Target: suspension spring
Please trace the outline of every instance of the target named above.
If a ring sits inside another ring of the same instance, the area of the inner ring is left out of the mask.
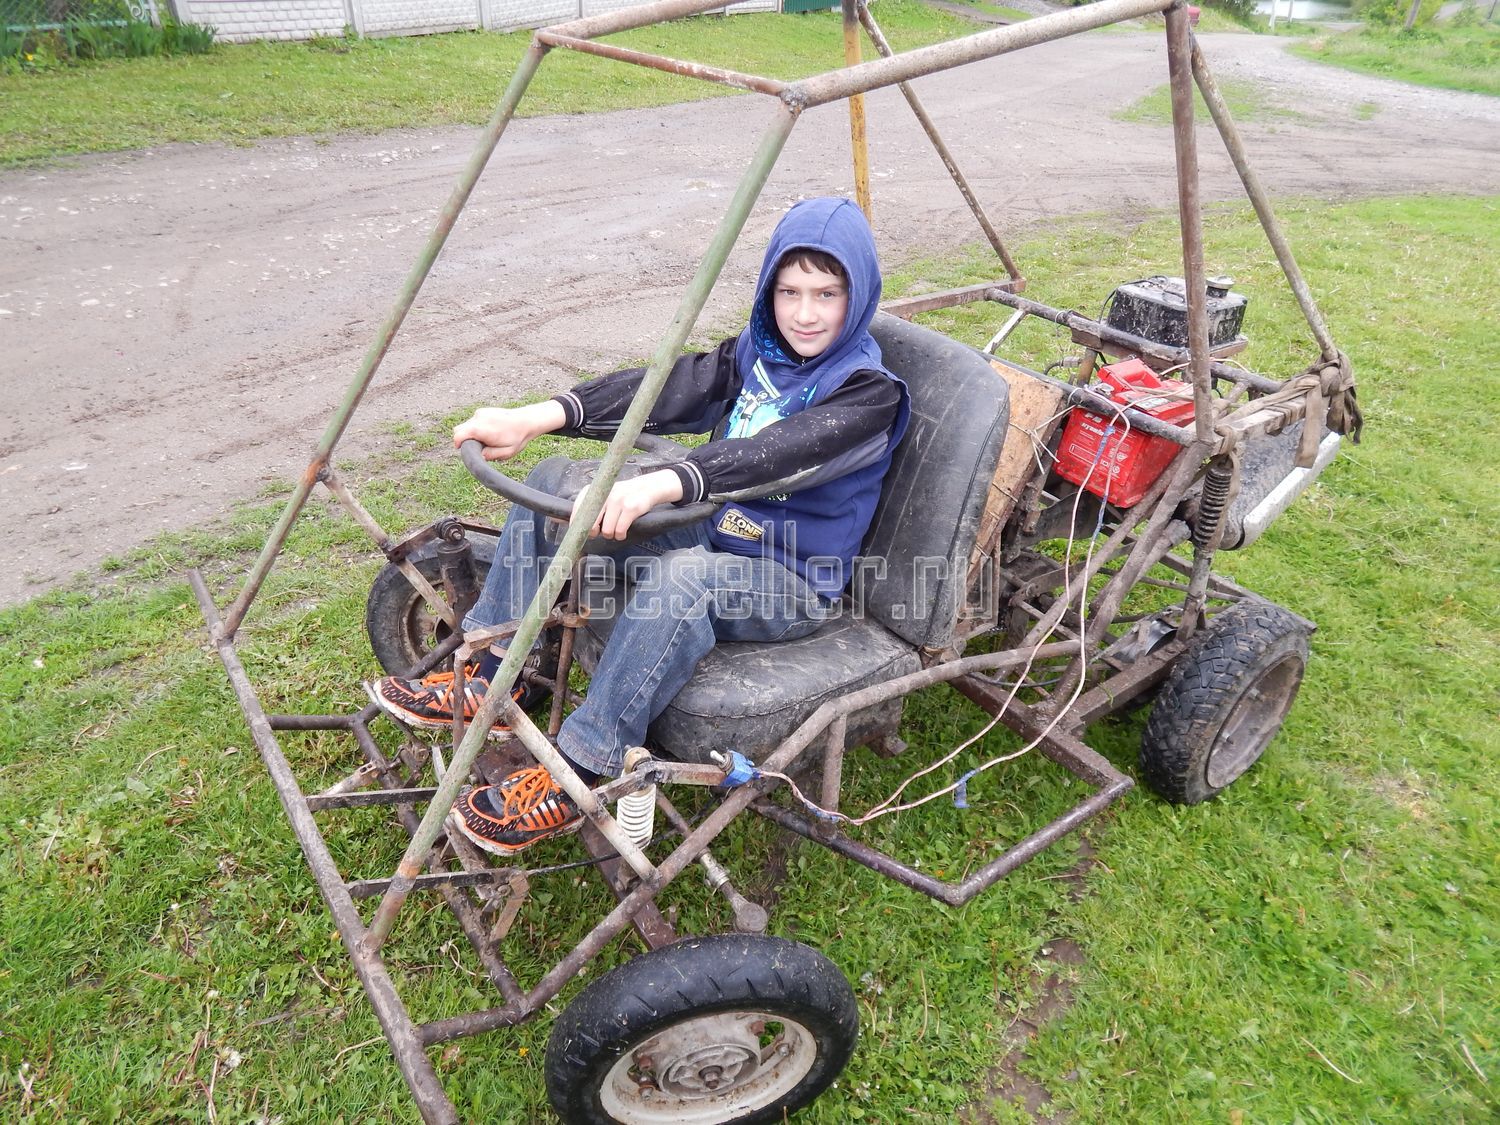
[[[1213,540],[1225,513],[1233,474],[1232,467],[1217,461],[1206,471],[1192,537],[1195,551],[1205,551]]]

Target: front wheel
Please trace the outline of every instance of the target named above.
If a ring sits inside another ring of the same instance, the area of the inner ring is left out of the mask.
[[[688,939],[636,957],[588,986],[555,1023],[546,1052],[546,1082],[553,1106],[567,1125],[714,1125],[779,1121],[812,1101],[829,1086],[850,1060],[858,1034],[858,1012],[852,989],[840,970],[820,952],[788,940],[755,934],[725,934]]]
[[[1218,794],[1255,763],[1279,730],[1296,697],[1308,659],[1308,630],[1302,621],[1275,604],[1245,601],[1228,607],[1195,636],[1160,688],[1141,738],[1140,765],[1146,783],[1166,800],[1185,805],[1197,804]]]
[[[366,607],[366,629],[372,651],[382,668],[390,675],[405,675],[451,634],[451,628],[428,606],[426,601],[397,566],[392,563],[383,567],[372,584]],[[441,593],[443,589],[440,563],[433,554],[414,555],[411,561],[422,575]],[[493,557],[493,545],[486,551],[475,550],[473,561],[476,585],[482,588]]]

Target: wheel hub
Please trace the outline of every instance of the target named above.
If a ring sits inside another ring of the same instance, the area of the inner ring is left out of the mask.
[[[760,1063],[759,1052],[741,1042],[727,1042],[713,1044],[691,1052],[672,1063],[667,1070],[659,1075],[659,1084],[662,1091],[688,1097],[709,1095],[734,1086],[752,1077]]]
[[[1207,760],[1205,778],[1213,789],[1222,789],[1239,777],[1257,760],[1289,711],[1301,680],[1302,666],[1299,660],[1284,659],[1265,671],[1262,677],[1250,686],[1230,711]]]
[[[816,1061],[817,1044],[811,1033],[797,1021],[763,1012],[733,1011],[694,1016],[660,1031],[635,1046],[615,1063],[600,1092],[602,1106],[617,1120],[628,1125],[701,1125],[735,1119],[755,1109],[774,1104],[798,1085]]]

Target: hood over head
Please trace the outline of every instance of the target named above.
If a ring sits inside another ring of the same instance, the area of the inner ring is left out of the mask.
[[[867,331],[880,301],[882,286],[873,233],[862,211],[852,201],[837,197],[822,197],[798,202],[782,218],[771,237],[760,272],[752,314],[746,334],[758,357],[775,365],[790,365],[804,376],[822,367],[838,367],[882,369],[879,348]],[[776,328],[772,299],[778,264],[790,250],[805,248],[826,252],[841,262],[848,277],[849,295],[848,308],[842,330],[832,344],[817,356],[804,360],[786,346]]]

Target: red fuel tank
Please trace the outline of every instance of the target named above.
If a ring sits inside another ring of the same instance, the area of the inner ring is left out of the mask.
[[[1059,475],[1120,508],[1134,507],[1181,448],[1170,440],[1130,430],[1123,419],[1103,416],[1077,406],[1071,412],[1062,438],[1055,467]],[[1095,391],[1123,408],[1127,406],[1166,422],[1179,425],[1190,423],[1195,415],[1190,384],[1159,377],[1139,359],[1131,358],[1101,368]]]

